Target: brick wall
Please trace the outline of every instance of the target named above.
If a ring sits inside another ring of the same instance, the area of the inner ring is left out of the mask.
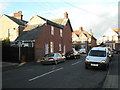
[[[50,42],[53,42],[54,44],[54,53],[57,52],[61,53],[64,52],[64,44],[66,47],[66,51],[68,51],[72,50],[72,34],[70,26],[69,28],[69,23],[68,23],[63,30],[62,33],[63,34],[61,38],[60,33],[60,28],[54,26],[54,35],[51,35],[51,25],[44,25],[42,29],[40,29],[40,32],[38,36],[35,41],[35,60],[36,60],[44,56],[45,52],[45,44],[48,44],[49,48],[48,52],[50,53]],[[59,44],[61,44],[61,51],[59,51]]]

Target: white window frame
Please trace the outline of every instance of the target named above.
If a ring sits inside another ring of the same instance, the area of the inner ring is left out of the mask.
[[[62,49],[62,45],[60,43],[59,45],[59,51],[63,50]]]
[[[45,44],[45,54],[48,54],[49,52],[49,45],[47,44]]]
[[[62,38],[62,33],[63,33],[62,29],[60,29],[60,35]]]
[[[51,35],[54,35],[54,26],[51,26]]]
[[[50,52],[53,53],[54,53],[54,43],[52,42],[50,42]]]

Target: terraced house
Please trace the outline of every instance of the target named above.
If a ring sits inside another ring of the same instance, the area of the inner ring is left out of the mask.
[[[87,31],[83,30],[82,26],[81,28],[80,26],[79,30],[74,30],[74,32],[72,32],[72,40],[73,44],[72,42],[73,46],[74,47],[78,46],[79,49],[86,49],[87,52],[90,48],[91,48],[97,45],[96,43],[97,39],[91,34],[93,34],[92,31],[90,35]]]
[[[73,32],[70,21],[68,17],[68,13],[66,11],[64,14],[64,18],[59,19],[49,20],[37,15],[38,16],[33,16],[28,23],[27,27],[24,29],[22,34],[15,40],[20,46],[21,47],[34,47],[34,50],[35,60],[38,60],[39,59],[46,54],[51,53],[57,52],[62,53],[66,53],[68,51],[72,50],[72,30]]]

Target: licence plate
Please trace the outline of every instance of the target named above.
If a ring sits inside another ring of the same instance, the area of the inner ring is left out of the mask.
[[[71,56],[66,56],[69,57]]]
[[[48,60],[48,58],[44,58],[44,60]]]
[[[98,64],[91,64],[91,66],[98,66]]]

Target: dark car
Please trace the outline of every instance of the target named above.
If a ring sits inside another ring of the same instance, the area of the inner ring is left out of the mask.
[[[65,55],[66,59],[73,59],[80,58],[80,53],[79,53],[74,49],[71,50],[73,51],[68,51]]]
[[[120,50],[114,49],[113,48],[113,53],[116,54],[120,53]]]
[[[53,64],[51,63],[58,64],[60,62],[64,62],[65,61],[65,57],[63,56],[59,53],[54,53],[50,54],[47,54],[42,58],[41,63],[44,64]]]

